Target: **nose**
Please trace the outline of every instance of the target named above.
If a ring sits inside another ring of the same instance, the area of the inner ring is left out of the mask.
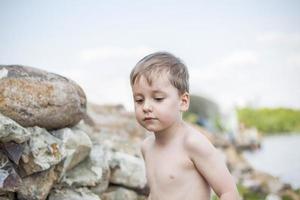
[[[143,106],[143,110],[145,113],[153,111],[152,110],[152,106],[150,102],[145,100]]]

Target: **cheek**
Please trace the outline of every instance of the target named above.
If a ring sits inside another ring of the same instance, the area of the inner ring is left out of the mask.
[[[143,116],[142,113],[143,113],[141,109],[137,106],[135,106],[135,114],[136,118],[138,121],[139,122],[140,122]]]
[[[166,120],[172,120],[177,117],[177,113],[179,113],[179,105],[175,102],[171,102],[167,104],[165,104],[161,106],[157,109],[156,110],[157,113]]]

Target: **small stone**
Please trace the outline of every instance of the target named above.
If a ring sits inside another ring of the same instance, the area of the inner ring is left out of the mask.
[[[65,188],[61,189],[56,189],[51,192],[48,198],[48,200],[101,200],[99,197],[86,188],[82,188],[72,189]]]
[[[0,142],[4,143],[11,142],[22,143],[26,141],[30,138],[30,132],[11,119],[1,114],[1,109],[0,112]],[[1,100],[1,96],[0,98]]]
[[[14,192],[19,189],[21,183],[21,179],[13,167],[13,165],[7,157],[7,156],[0,152],[0,192]]]
[[[282,200],[281,197],[277,196],[279,195],[273,194],[269,194],[268,196],[267,194],[266,200]]]

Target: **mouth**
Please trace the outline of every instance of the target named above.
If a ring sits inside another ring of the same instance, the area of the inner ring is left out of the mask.
[[[142,120],[144,121],[149,121],[156,120],[158,118],[147,117]]]

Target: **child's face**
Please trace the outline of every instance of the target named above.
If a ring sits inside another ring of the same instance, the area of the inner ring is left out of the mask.
[[[135,110],[135,114],[138,121],[141,125],[149,131],[156,132],[162,131],[166,129],[176,122],[181,121],[181,111],[187,111],[189,102],[189,97],[187,93],[179,96],[178,90],[171,84],[166,76],[161,76],[154,80],[150,86],[145,77],[141,76],[132,87],[134,100]]]

